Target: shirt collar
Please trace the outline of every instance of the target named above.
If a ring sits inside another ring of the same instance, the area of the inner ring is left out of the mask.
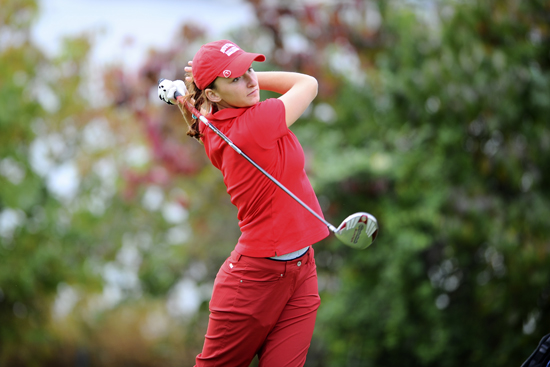
[[[239,116],[243,114],[247,109],[248,108],[225,108],[225,109],[218,111],[213,114],[209,114],[207,115],[207,119],[221,122],[225,120],[231,119]]]

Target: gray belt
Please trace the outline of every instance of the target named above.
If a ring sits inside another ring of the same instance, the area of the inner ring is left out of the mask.
[[[309,250],[309,246],[306,247],[301,249],[290,253],[284,254],[279,256],[269,257],[269,259],[280,261],[286,261],[293,260],[302,256]]]

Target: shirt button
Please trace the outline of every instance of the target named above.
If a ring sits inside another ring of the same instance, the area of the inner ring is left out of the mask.
[[[302,262],[300,261],[298,261],[297,264],[297,266],[301,266]]]

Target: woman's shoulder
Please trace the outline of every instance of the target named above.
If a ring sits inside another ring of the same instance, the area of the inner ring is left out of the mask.
[[[282,101],[276,98],[270,98],[259,102],[247,109],[246,113],[250,116],[257,117],[275,117],[277,118],[281,116],[281,113],[284,117],[284,105]]]
[[[283,103],[280,99],[276,98],[269,98],[267,99],[259,102],[253,106],[253,108],[257,107],[264,108],[284,108],[284,104]]]

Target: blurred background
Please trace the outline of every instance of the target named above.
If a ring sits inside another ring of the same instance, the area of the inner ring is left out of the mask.
[[[381,229],[376,243],[365,251],[352,250],[331,237],[316,245],[321,305],[306,367],[379,366],[457,367],[462,366],[520,366],[550,329],[550,7],[548,1],[486,0],[363,0],[206,0],[202,1],[150,0],[0,0],[0,366],[191,366],[201,349],[208,319],[208,304],[215,274],[236,243],[239,233],[235,209],[230,203],[220,173],[208,163],[202,147],[188,136],[177,108],[165,105],[156,97],[157,78],[184,79],[184,67],[203,43],[222,38],[231,39],[247,50],[266,54],[268,62],[255,64],[255,70],[285,70],[309,73],[320,81],[319,97],[293,129],[306,151],[307,169],[328,221],[339,223],[352,212],[367,211],[378,217]]]

